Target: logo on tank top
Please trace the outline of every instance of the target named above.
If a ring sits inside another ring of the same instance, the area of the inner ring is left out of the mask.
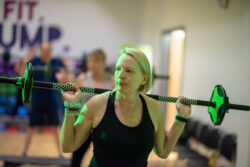
[[[100,139],[105,140],[106,140],[108,136],[106,132],[102,131],[100,137]]]

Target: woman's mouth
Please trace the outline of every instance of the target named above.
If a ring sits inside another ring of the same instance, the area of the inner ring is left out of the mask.
[[[124,86],[127,84],[125,83],[119,83],[119,85]]]

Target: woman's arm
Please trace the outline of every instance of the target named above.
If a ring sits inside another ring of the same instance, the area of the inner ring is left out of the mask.
[[[101,103],[99,95],[92,97],[84,106],[81,111],[82,115],[79,115],[77,120],[75,122],[75,117],[73,116],[67,116],[67,114],[65,114],[61,132],[61,143],[62,151],[65,152],[72,152],[78,149],[86,140],[90,134],[92,129],[92,123],[96,113],[97,113],[98,107],[100,107]],[[66,111],[69,112],[71,111]]]
[[[162,110],[159,104],[158,103],[156,107],[155,105],[156,112],[158,119],[158,129],[156,133],[155,134],[155,145],[154,150],[157,155],[162,158],[167,158],[169,154],[173,149],[177,142],[184,128],[185,124],[184,122],[176,121],[174,123],[171,128],[169,132],[166,132],[164,122],[164,115]],[[179,115],[185,118],[188,118],[191,112],[191,110],[190,105],[187,105],[179,104],[186,98],[180,97],[176,104],[177,105],[177,109],[178,115]]]

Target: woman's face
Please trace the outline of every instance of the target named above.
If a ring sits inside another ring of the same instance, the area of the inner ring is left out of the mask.
[[[92,73],[99,73],[97,72],[105,70],[105,62],[100,60],[96,60],[96,59],[97,58],[93,57],[90,56],[87,60],[87,64],[88,70]]]
[[[144,77],[144,75],[143,75],[140,67],[136,60],[131,56],[129,55],[124,54],[120,56],[116,64],[115,77],[115,84],[116,90],[118,90],[121,92],[130,92],[137,91],[138,93],[138,87],[139,89],[140,85],[145,84]]]

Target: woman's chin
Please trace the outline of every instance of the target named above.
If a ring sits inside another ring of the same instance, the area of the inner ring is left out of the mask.
[[[116,89],[117,91],[121,92],[125,92],[125,88],[121,86],[117,86]]]

